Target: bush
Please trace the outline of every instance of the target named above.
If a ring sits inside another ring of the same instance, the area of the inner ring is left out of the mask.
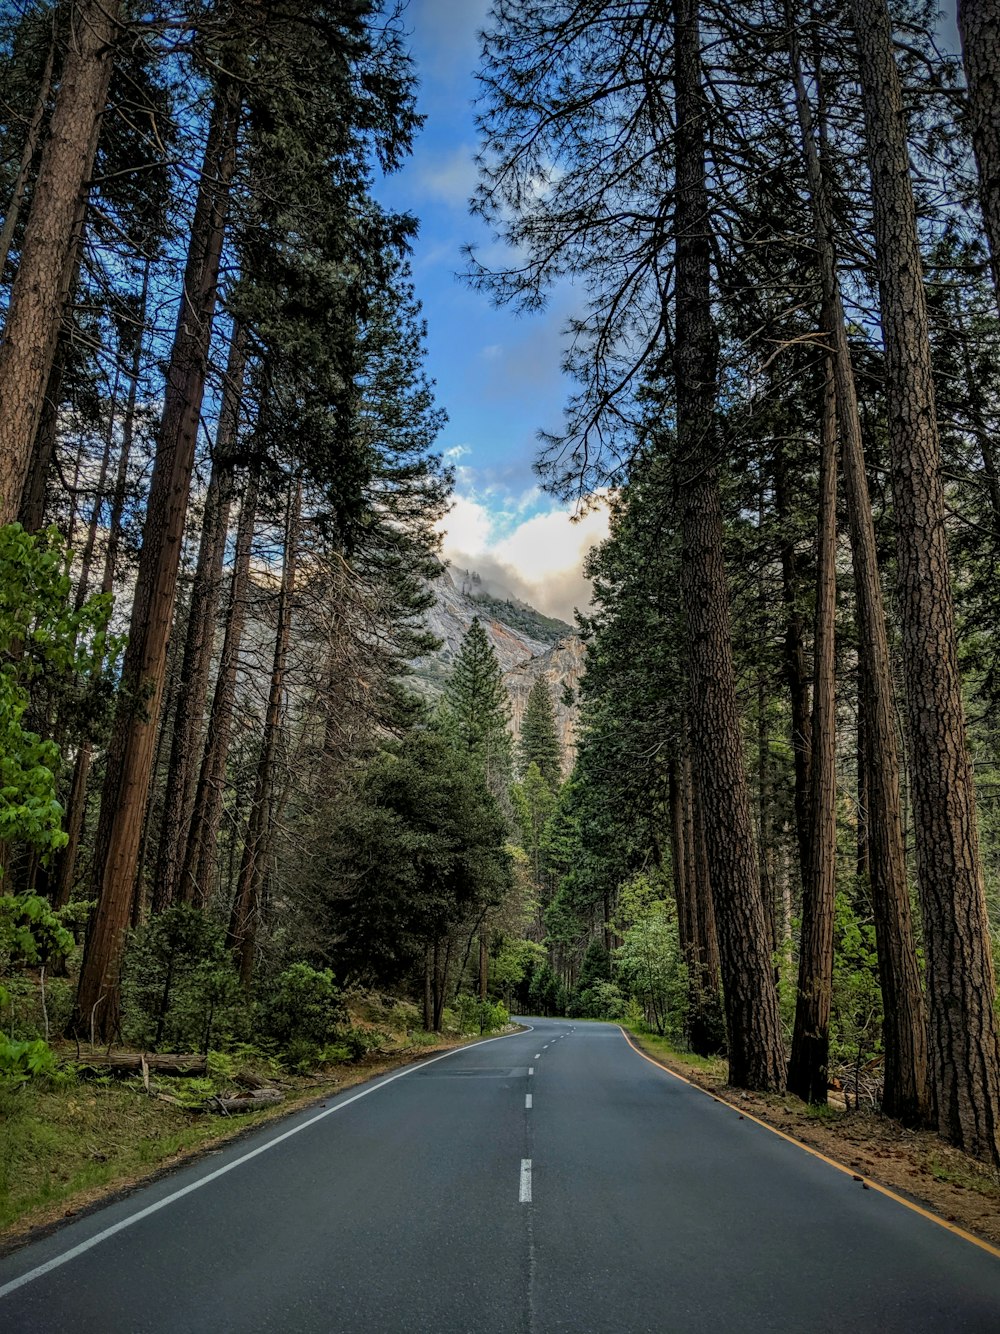
[[[131,934],[125,957],[123,975],[123,1024],[128,1040],[143,1048],[208,1051],[213,1038],[230,1034],[245,1016],[243,998],[221,926],[200,910],[188,905],[177,905],[157,915],[147,926]]]
[[[495,1003],[483,1001],[467,995],[460,995],[456,1003],[456,1018],[455,1025],[462,1034],[494,1032],[503,1029],[509,1022],[509,1012],[501,1000]]]
[[[288,967],[275,979],[261,1006],[261,1027],[264,1034],[286,1049],[292,1044],[310,1044],[318,1050],[328,1040],[345,1013],[341,994],[330,969],[317,970],[302,961]]]

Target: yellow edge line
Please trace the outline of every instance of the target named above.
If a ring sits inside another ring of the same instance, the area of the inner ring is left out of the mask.
[[[644,1052],[636,1045],[623,1027],[619,1026],[623,1036],[630,1047],[641,1057],[678,1080],[736,1112],[742,1117],[754,1123],[853,1179],[859,1176],[854,1169],[828,1156],[693,1082]],[[994,1256],[1000,1258],[999,1248],[911,1201],[865,1176],[864,1180],[869,1187],[924,1218]]]

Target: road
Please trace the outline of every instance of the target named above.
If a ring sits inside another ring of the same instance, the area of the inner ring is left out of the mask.
[[[1000,1259],[849,1177],[658,1068],[633,1051],[616,1026],[527,1019],[533,1030],[433,1058],[314,1106],[74,1222],[0,1261],[0,1329],[5,1334],[117,1334],[124,1331],[311,1334],[556,1334],[641,1334],[648,1332],[876,1331],[880,1334],[1000,1330]]]

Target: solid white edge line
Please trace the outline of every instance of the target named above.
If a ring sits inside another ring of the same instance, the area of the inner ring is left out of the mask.
[[[476,1046],[521,1035],[533,1030],[529,1028],[518,1033],[508,1034],[459,1047],[408,1067],[334,1105],[251,1151],[98,1233],[61,1254],[0,1287],[0,1299],[78,1257],[109,1238],[224,1175],[320,1121],[376,1091],[417,1070]],[[529,1181],[528,1188],[530,1200],[530,1159],[529,1164]]]
[[[529,1111],[532,1107],[532,1096],[530,1093],[525,1095],[525,1109]]]
[[[519,1190],[519,1203],[532,1203],[532,1159],[521,1159]]]

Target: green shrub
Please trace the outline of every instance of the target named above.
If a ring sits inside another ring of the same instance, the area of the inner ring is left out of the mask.
[[[128,1040],[143,1048],[208,1051],[214,1037],[224,1038],[240,1026],[245,1014],[242,995],[221,926],[200,910],[189,905],[177,905],[164,911],[130,937],[123,968],[123,1024]]]
[[[467,1034],[493,1032],[504,1028],[509,1022],[509,1012],[501,1000],[495,1003],[483,1001],[468,995],[460,995],[456,1002],[456,1012],[455,1025],[460,1033]]]
[[[344,1016],[343,1000],[330,969],[317,970],[302,961],[289,966],[274,981],[262,1002],[260,1016],[262,1032],[286,1050],[293,1043],[308,1043],[319,1049],[332,1035],[333,1031]]]

